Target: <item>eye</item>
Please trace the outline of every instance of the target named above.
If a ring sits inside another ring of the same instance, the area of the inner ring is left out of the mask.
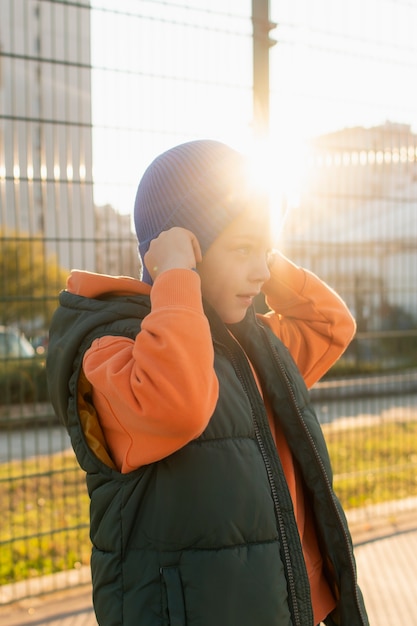
[[[248,256],[250,255],[252,250],[251,246],[247,245],[242,245],[237,248],[237,252],[242,255],[244,256]]]

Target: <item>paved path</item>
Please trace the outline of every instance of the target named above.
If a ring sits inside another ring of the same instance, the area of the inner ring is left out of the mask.
[[[399,534],[367,543],[356,547],[356,556],[358,571],[358,579],[364,594],[371,626],[397,626],[402,625],[417,626],[416,600],[417,596],[417,529]]]
[[[358,569],[358,576],[366,602],[371,626],[417,626],[417,616],[415,608],[417,593],[417,515],[414,511],[408,513],[402,521],[390,524],[353,528],[356,546],[355,550]],[[0,625],[5,626],[97,626],[91,604],[91,590],[89,585],[79,588],[46,596],[22,601],[14,605],[0,607]]]
[[[0,608],[0,625],[5,626],[98,626],[95,618],[91,603],[91,587],[82,587],[45,596],[21,601],[17,604],[6,607]]]

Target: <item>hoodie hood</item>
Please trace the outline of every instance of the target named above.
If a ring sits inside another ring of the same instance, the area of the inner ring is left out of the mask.
[[[66,287],[66,291],[76,295],[80,295],[89,298],[105,298],[110,296],[133,295],[149,295],[151,287],[147,284],[134,278],[126,276],[114,276],[78,270],[72,270],[67,279]]]
[[[120,335],[129,336],[133,339],[139,330],[142,319],[150,312],[150,287],[138,280],[127,277],[115,277],[87,272],[73,271],[67,281],[67,288],[59,294],[59,305],[52,318],[49,335],[49,344],[46,365],[48,386],[51,402],[56,414],[63,423],[68,427],[68,404],[71,398],[76,397],[78,380],[84,354],[95,338],[106,335]]]

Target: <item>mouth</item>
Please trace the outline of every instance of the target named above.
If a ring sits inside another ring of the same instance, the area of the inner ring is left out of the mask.
[[[249,306],[252,304],[253,300],[256,296],[258,294],[238,294],[237,298],[238,296],[239,301],[241,301],[243,305],[248,307]]]

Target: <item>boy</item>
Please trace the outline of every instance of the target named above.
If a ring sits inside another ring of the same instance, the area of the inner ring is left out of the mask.
[[[95,612],[100,625],[151,626],[314,626],[322,621],[333,626],[360,626],[369,624],[356,578],[351,541],[344,515],[331,486],[331,469],[322,432],[309,402],[307,389],[325,373],[347,346],[355,331],[354,321],[341,299],[314,275],[296,266],[280,254],[271,255],[267,211],[263,202],[247,185],[244,157],[225,145],[212,141],[196,141],[180,145],[161,155],[150,165],[139,184],[135,206],[135,222],[143,268],[143,280],[102,276],[76,271],[71,274],[51,326],[48,371],[51,398],[58,415],[66,422],[80,466],[86,471],[91,504],[92,573]],[[255,315],[253,300],[262,291],[271,310],[267,315]]]

